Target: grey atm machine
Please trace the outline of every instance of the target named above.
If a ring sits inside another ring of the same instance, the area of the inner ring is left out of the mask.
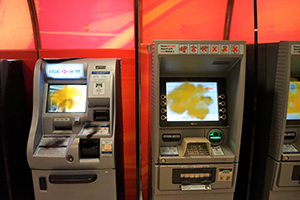
[[[300,81],[300,41],[283,41],[279,43],[277,65],[274,88],[274,96],[272,112],[272,117],[270,129],[268,154],[265,171],[265,176],[263,190],[263,199],[277,200],[286,199],[295,200],[299,199],[300,193]]]
[[[99,200],[116,199],[116,147],[115,138],[122,133],[118,128],[120,108],[117,102],[121,99],[120,92],[120,59],[80,59],[52,60],[39,59],[36,63],[34,74],[33,114],[27,149],[28,162],[31,168],[36,200],[70,199],[75,200],[87,199],[92,200]]]
[[[193,200],[200,199],[204,200],[213,199],[232,200],[235,189],[236,178],[238,170],[239,153],[242,127],[245,79],[245,62],[246,44],[242,41],[184,41],[156,40],[153,44],[152,91],[152,141],[151,170],[151,186],[150,193],[151,199],[160,200],[177,200],[188,199]]]

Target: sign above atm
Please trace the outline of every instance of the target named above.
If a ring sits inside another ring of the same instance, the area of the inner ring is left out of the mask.
[[[78,79],[83,78],[85,77],[84,70],[84,64],[80,63],[47,63],[45,67],[46,75],[48,78],[59,79]]]
[[[159,44],[158,47],[159,54],[210,54],[243,54],[243,44],[196,44],[193,43],[189,44]]]

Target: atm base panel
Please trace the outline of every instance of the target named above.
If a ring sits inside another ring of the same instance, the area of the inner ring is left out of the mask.
[[[102,170],[32,170],[33,181],[34,185],[35,197],[36,200],[49,200],[60,199],[81,200],[85,199],[90,200],[116,200],[116,184],[115,169],[104,169]],[[96,180],[89,183],[76,183],[66,184],[62,183],[58,184],[54,184],[49,182],[49,175],[86,175],[92,174],[97,176]],[[40,178],[44,178],[45,181],[44,188],[41,189],[40,185]]]

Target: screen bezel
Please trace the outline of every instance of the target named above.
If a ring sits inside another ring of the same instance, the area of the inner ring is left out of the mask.
[[[46,99],[46,104],[45,108],[46,110],[45,112],[49,114],[64,114],[81,113],[86,113],[87,111],[87,105],[85,105],[85,111],[83,112],[49,112],[48,110],[49,100],[48,95],[49,97],[50,86],[54,85],[58,86],[56,85],[72,86],[71,85],[77,86],[79,85],[86,86],[86,92],[83,96],[85,97],[83,98],[87,98],[87,94],[88,90],[87,85],[83,83],[57,83],[53,84],[48,84],[47,93],[46,91],[47,98],[46,96],[47,101]],[[87,100],[86,101],[87,103]]]
[[[198,126],[227,126],[228,124],[227,106],[226,87],[226,82],[225,78],[204,78],[184,77],[176,77],[172,78],[161,78],[160,81],[160,95],[159,97],[161,101],[161,95],[166,95],[166,83],[169,82],[217,82],[218,94],[219,103],[220,101],[219,96],[222,94],[226,95],[224,99],[221,100],[225,102],[225,106],[218,105],[219,110],[224,107],[226,110],[225,114],[219,111],[219,116],[225,115],[226,119],[225,120],[219,119],[219,121],[183,121],[169,122],[166,120],[162,120],[161,118],[162,114],[160,110],[164,108],[164,105],[163,107],[160,100],[160,104],[159,108],[160,118],[160,126],[165,127],[170,127],[191,126],[191,127]],[[167,118],[167,108],[165,113],[163,113]]]

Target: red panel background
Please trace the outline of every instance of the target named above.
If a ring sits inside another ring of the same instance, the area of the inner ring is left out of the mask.
[[[46,0],[35,0],[40,32],[41,44],[42,49],[68,49],[91,48],[134,48],[134,31],[133,8],[134,4],[133,0],[109,0],[98,0],[80,1],[54,0],[50,1]]]
[[[234,3],[232,14],[231,22],[231,26],[229,38],[231,40],[243,40],[247,42],[247,44],[253,44],[254,42],[254,7],[253,0],[238,0],[240,1],[235,0]]]
[[[284,0],[286,1],[278,0],[261,0],[257,2],[258,14],[258,42],[261,43],[279,42],[281,40],[300,40],[300,23],[299,25],[300,17],[299,12],[300,4],[300,0]]]
[[[150,96],[151,98],[150,92],[151,94],[151,63],[151,57],[148,50],[148,45],[142,44],[141,47],[140,67],[141,71],[141,108],[140,106],[141,112],[141,117],[140,122],[141,124],[140,129],[141,151],[141,172],[143,189],[144,199],[147,199],[148,195],[147,196],[148,190],[148,175],[149,155],[149,140],[150,134],[149,130],[151,125],[149,122],[151,115],[150,116],[151,106],[150,108],[151,101]]]
[[[157,39],[178,39],[185,40],[189,39],[206,40],[222,40],[225,21],[227,1],[221,0],[213,0],[207,1],[191,0],[187,1],[181,0],[148,0],[146,1],[142,1],[142,43],[152,43],[152,40]]]
[[[1,0],[0,3],[0,49],[20,50],[25,49],[34,49],[34,40],[30,14],[27,0]]]

